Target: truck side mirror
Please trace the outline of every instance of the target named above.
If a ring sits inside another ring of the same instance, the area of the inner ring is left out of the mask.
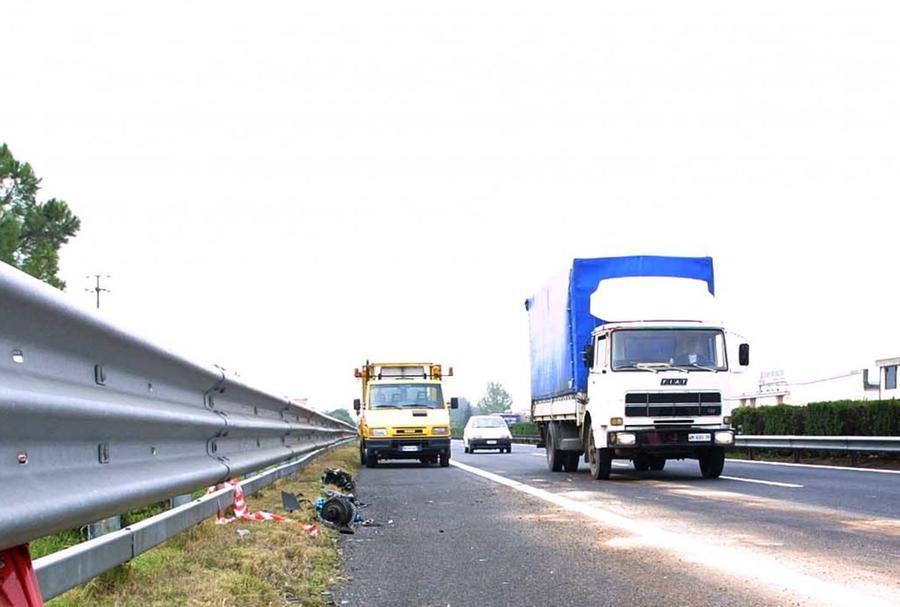
[[[458,409],[459,405],[459,398],[457,397],[452,397],[450,400],[450,408],[453,409]]]
[[[587,368],[592,368],[593,366],[595,354],[595,349],[593,344],[588,344],[582,353],[583,361]]]
[[[353,407],[357,414],[359,414],[361,409],[361,400],[359,399],[354,399],[353,403]]]
[[[740,366],[749,366],[750,362],[750,346],[746,343],[742,343],[739,347],[738,357]]]

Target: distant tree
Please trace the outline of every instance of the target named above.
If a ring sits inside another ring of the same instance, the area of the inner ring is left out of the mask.
[[[330,416],[349,423],[355,425],[356,423],[348,410],[343,408],[339,408],[326,413]]]
[[[30,165],[16,160],[5,143],[0,148],[0,260],[20,269],[31,275],[60,289],[65,288],[65,284],[58,276],[59,248],[80,230],[80,220],[70,210],[66,202],[53,198],[40,203],[36,200],[41,180],[36,177]]]
[[[486,390],[486,395],[477,403],[477,410],[479,414],[485,415],[489,414],[507,412],[510,408],[513,402],[511,397],[501,384],[496,382],[488,382]]]

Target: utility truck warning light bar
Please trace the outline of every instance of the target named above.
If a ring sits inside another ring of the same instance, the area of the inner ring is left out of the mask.
[[[360,368],[354,369],[354,377],[368,381],[375,379],[379,380],[386,379],[410,379],[439,380],[444,376],[441,364],[429,363],[379,363],[375,364],[367,362]],[[453,377],[453,367],[449,367],[446,376]]]

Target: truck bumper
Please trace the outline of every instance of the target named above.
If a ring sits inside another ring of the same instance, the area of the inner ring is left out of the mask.
[[[365,439],[365,447],[367,451],[373,452],[381,459],[417,459],[450,453],[450,438],[429,438],[405,438]]]
[[[731,449],[734,445],[734,432],[730,429],[716,429],[692,427],[681,427],[679,428],[629,429],[608,433],[608,445],[616,450],[616,455],[620,457],[632,457],[639,453],[658,455],[669,457],[695,457],[713,447]],[[633,435],[633,443],[628,435]]]

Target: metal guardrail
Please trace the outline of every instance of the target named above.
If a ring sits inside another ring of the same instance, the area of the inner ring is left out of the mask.
[[[172,537],[225,509],[233,503],[234,488],[230,485],[224,488],[180,506],[93,540],[81,543],[37,560],[34,565],[43,598],[48,600],[118,565],[128,561]],[[250,495],[280,479],[295,473],[329,449],[325,447],[247,479],[240,483],[245,494]],[[337,442],[334,446],[342,444],[347,440]]]
[[[900,437],[840,436],[754,435],[736,435],[735,440],[735,446],[743,448],[762,448],[792,450],[810,450],[856,452],[900,452]],[[513,436],[513,443],[534,444],[539,443],[539,436]]]
[[[856,452],[900,452],[900,437],[841,436],[807,436],[785,435],[781,436],[761,435],[737,435],[736,440],[736,446],[746,448],[762,448],[792,450],[810,450]]]
[[[179,495],[297,457],[356,434],[353,426],[243,383],[217,367],[191,361],[132,334],[69,302],[60,292],[0,262],[0,485],[7,497],[0,511],[0,550]]]

